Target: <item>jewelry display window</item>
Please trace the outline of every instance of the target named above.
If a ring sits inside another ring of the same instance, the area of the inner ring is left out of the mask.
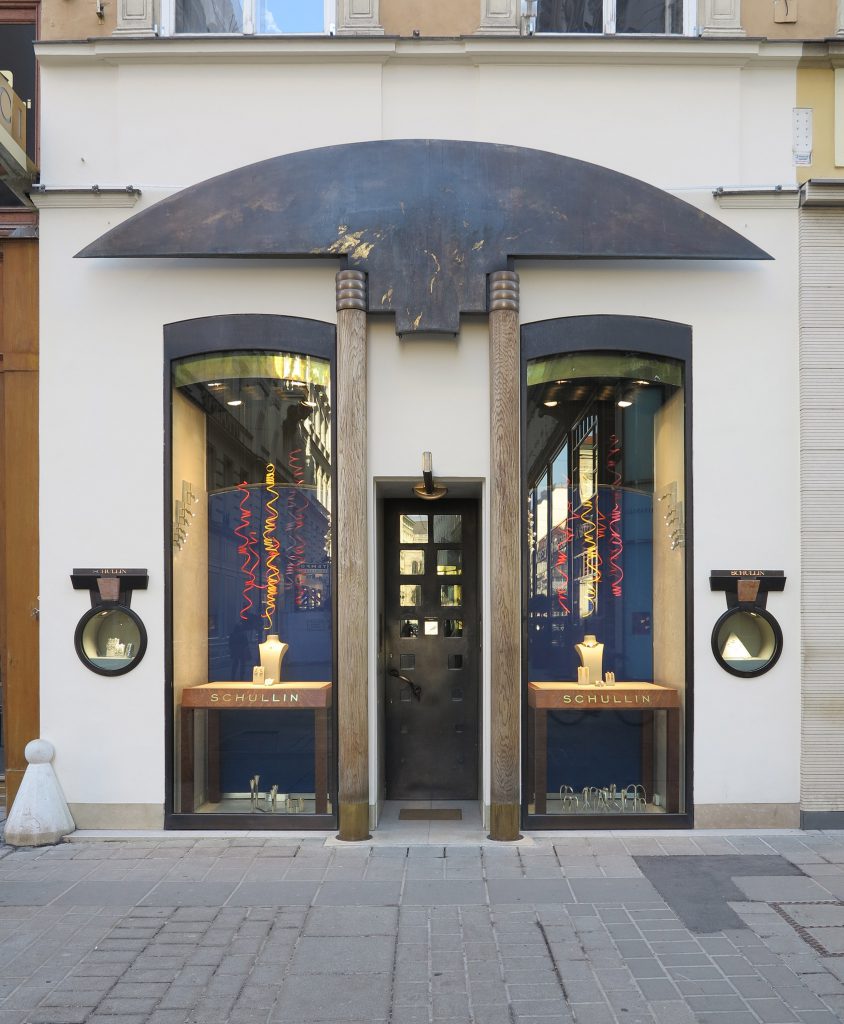
[[[530,344],[524,346],[525,580],[524,811],[528,827],[585,827],[583,822],[675,823],[687,810],[686,710],[689,696],[687,662],[686,453],[687,421],[685,360],[646,351],[554,351],[547,329],[533,348],[544,349],[531,359]]]
[[[283,349],[218,351],[173,360],[171,381],[172,609],[172,808],[178,817],[251,816],[250,828],[304,827],[334,813],[334,616],[332,550],[332,365],[330,359]]]

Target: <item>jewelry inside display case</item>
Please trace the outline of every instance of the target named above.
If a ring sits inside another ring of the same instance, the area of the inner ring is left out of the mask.
[[[541,819],[663,817],[685,813],[685,724],[686,690],[685,437],[684,362],[626,351],[617,353],[585,350],[526,359],[526,602],[525,799],[528,825]]]
[[[331,365],[328,359],[290,352],[249,350],[204,354],[173,362],[172,443],[174,522],[172,582],[173,600],[174,810],[177,815],[250,815],[259,828],[294,817],[332,815],[334,727],[332,555]]]

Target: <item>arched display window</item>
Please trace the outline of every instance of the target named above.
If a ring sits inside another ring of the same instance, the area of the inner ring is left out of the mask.
[[[525,325],[522,330],[523,402],[523,537],[525,768],[524,804],[527,827],[589,827],[594,824],[678,824],[687,817],[688,748],[686,722],[690,705],[689,512],[691,494],[687,462],[689,432],[690,332],[684,325],[632,317],[599,316],[566,318]]]
[[[334,325],[284,316],[209,317],[167,326],[164,333],[168,363],[167,401],[171,562],[168,592],[170,608],[169,681],[172,704],[170,822],[213,820],[216,828],[250,819],[249,827],[331,827],[335,809],[333,487],[334,419],[333,415]]]

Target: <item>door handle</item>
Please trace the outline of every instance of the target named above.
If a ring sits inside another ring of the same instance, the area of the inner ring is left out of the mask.
[[[394,668],[390,668],[387,673],[393,677],[398,679],[406,684],[410,687],[413,696],[416,700],[421,702],[421,696],[422,690],[421,686],[413,682],[412,680],[405,676],[400,674],[398,670]]]

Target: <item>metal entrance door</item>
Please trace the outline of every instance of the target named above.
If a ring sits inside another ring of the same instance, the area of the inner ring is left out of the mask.
[[[477,557],[477,502],[457,500],[385,501],[384,516],[386,715],[386,791],[388,799],[475,799],[478,795],[478,691],[480,648]]]

